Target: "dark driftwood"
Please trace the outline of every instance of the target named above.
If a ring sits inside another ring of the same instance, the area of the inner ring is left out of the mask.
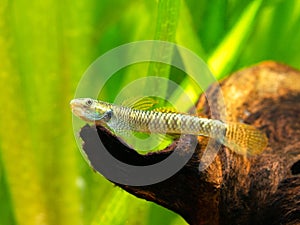
[[[250,158],[242,157],[223,147],[209,168],[203,172],[198,172],[199,160],[207,143],[207,138],[200,138],[194,155],[184,167],[172,177],[162,182],[153,185],[137,187],[121,185],[119,186],[134,195],[157,203],[180,214],[191,225],[206,224],[300,224],[300,88],[300,72],[286,66],[272,62],[266,62],[238,72],[221,82],[221,87],[226,103],[226,109],[229,121],[241,121],[245,123],[252,124],[266,133],[269,139],[269,144],[263,154]],[[171,153],[178,143],[173,143],[170,147],[163,151],[147,155],[140,155],[120,142],[109,132],[105,128],[98,127],[98,133],[103,143],[112,155],[123,162],[135,165],[149,165],[164,159]],[[93,167],[96,168],[97,149],[93,149],[93,129],[86,125],[81,131],[81,136],[85,142],[84,147]],[[210,112],[205,96],[201,96],[197,108],[209,118]],[[208,90],[207,95],[217,100],[218,92],[215,84]],[[187,136],[185,140],[187,143],[192,141],[193,137]]]

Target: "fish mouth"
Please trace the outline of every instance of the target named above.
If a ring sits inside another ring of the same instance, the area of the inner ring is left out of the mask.
[[[71,108],[82,106],[82,100],[78,99],[74,99],[70,101],[70,104]]]
[[[84,113],[82,106],[83,106],[82,103],[83,102],[79,99],[74,99],[70,101],[70,108],[71,106],[72,113],[78,117],[82,118]]]
[[[77,117],[87,122],[95,122],[97,119],[95,115],[91,112],[90,112],[89,108],[85,106],[85,103],[86,99],[74,99],[70,101],[70,105],[72,113]]]

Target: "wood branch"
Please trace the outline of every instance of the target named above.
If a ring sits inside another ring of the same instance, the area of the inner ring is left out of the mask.
[[[198,172],[199,162],[207,143],[207,138],[198,138],[197,148],[192,157],[183,168],[167,180],[149,186],[132,186],[117,184],[122,188],[140,198],[155,202],[181,215],[191,225],[208,224],[217,224],[221,225],[232,224],[300,224],[300,84],[300,72],[284,65],[273,62],[265,62],[255,66],[240,71],[221,82],[221,90],[225,100],[227,117],[228,121],[238,121],[253,125],[266,133],[269,139],[269,143],[266,149],[262,154],[252,157],[246,157],[235,154],[224,146],[218,153],[212,164],[203,172]],[[160,161],[169,156],[179,144],[177,140],[165,150],[147,155],[141,155],[123,144],[105,128],[97,127],[98,134],[95,134],[95,129],[87,125],[81,131],[81,136],[85,143],[83,147],[93,167],[98,169],[97,150],[94,143],[99,136],[110,154],[122,162],[134,165],[149,165]],[[210,118],[210,110],[205,95],[201,95],[196,108]],[[205,94],[211,99],[215,99],[213,107],[217,107],[219,93],[218,84],[213,84]],[[195,140],[194,136],[185,136],[186,146]]]

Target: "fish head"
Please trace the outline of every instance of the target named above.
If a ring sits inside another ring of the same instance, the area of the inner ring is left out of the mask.
[[[107,112],[108,113],[111,109],[111,107],[109,103],[104,102],[89,98],[79,98],[75,99],[72,99],[70,103],[73,114],[78,117],[88,122],[92,122],[101,120],[106,119]]]

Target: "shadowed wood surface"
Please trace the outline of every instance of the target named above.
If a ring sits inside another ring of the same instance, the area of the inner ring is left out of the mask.
[[[266,149],[262,154],[252,157],[246,157],[238,155],[224,147],[219,151],[217,156],[206,170],[199,172],[199,162],[206,146],[208,139],[203,137],[198,137],[197,147],[191,158],[185,166],[173,176],[162,182],[146,186],[131,186],[120,184],[116,184],[136,196],[159,204],[178,213],[191,225],[206,224],[300,224],[300,85],[300,72],[284,65],[273,62],[265,62],[258,65],[239,71],[221,82],[221,92],[216,83],[212,85],[206,93],[200,97],[197,107],[200,116],[210,117],[212,108],[218,110],[221,93],[225,102],[226,120],[242,122],[253,125],[266,133],[269,139],[269,143]],[[103,127],[94,128],[87,125],[82,128],[80,135],[84,141],[84,150],[91,164],[96,170],[99,166],[99,157],[98,150],[95,146],[100,137],[103,144],[109,153],[117,159],[125,163],[139,166],[150,165],[161,161],[170,155],[176,147],[181,146],[183,154],[187,153],[189,147],[197,138],[192,136],[185,136],[180,142],[176,141],[166,149],[162,151],[145,155],[140,155],[134,150],[121,143],[116,137]],[[213,99],[208,107],[207,98]],[[220,117],[224,119],[224,115],[215,115]],[[121,174],[127,174],[123,170]]]

